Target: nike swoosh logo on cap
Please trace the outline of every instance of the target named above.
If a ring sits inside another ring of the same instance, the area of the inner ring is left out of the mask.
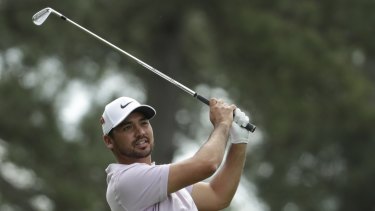
[[[120,107],[123,109],[129,105],[129,104],[133,102],[133,101],[130,102],[124,105],[120,104]]]

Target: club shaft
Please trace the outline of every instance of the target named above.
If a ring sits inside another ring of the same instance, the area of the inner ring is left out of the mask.
[[[170,77],[144,62],[136,57],[125,51],[113,44],[99,36],[87,29],[76,23],[65,16],[54,10],[51,10],[53,14],[54,14],[60,17],[61,19],[70,23],[101,41],[105,43],[109,46],[121,53],[131,58],[144,67],[159,76],[173,84],[192,96],[196,98],[207,105],[209,105],[209,100],[202,96],[197,93],[191,89],[187,87]],[[256,126],[250,123],[248,123],[244,128],[252,132],[254,132],[256,128]]]
[[[65,20],[79,28],[84,31],[93,36],[99,40],[105,43],[109,46],[121,53],[131,58],[144,67],[149,70],[166,80],[178,87],[187,93],[193,96],[197,93],[170,77],[155,68],[151,66],[134,56],[111,43],[99,36],[87,29],[81,26],[73,21],[69,19],[64,16],[60,17]]]

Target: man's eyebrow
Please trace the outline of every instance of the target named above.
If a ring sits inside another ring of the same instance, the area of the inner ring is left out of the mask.
[[[129,124],[131,124],[131,122],[129,121],[125,121],[121,122],[118,126],[119,127]]]
[[[128,124],[132,124],[132,122],[131,121],[127,121],[125,120],[118,125],[120,127]],[[139,120],[140,121],[146,121],[147,120],[148,122],[149,118],[144,117]]]

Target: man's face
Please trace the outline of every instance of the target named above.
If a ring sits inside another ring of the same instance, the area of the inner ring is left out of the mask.
[[[112,134],[113,146],[112,150],[119,159],[124,159],[128,161],[137,161],[137,159],[141,159],[150,156],[153,149],[154,144],[153,131],[148,119],[140,112],[133,112],[121,123],[113,129]]]

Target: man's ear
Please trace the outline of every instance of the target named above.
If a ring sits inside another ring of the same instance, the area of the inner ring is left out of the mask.
[[[103,138],[103,140],[105,144],[108,149],[113,149],[113,139],[108,135],[104,135]]]

